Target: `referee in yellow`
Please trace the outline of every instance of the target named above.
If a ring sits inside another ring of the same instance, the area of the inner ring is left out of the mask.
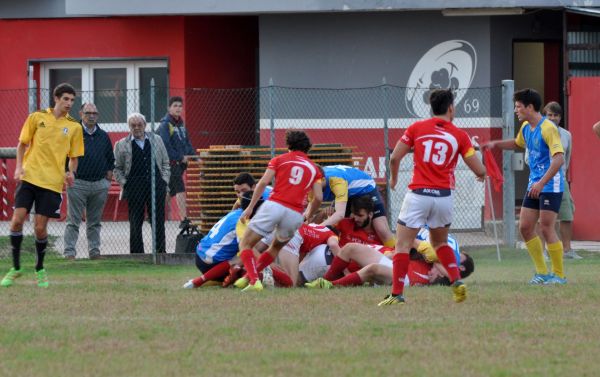
[[[55,107],[38,111],[29,115],[22,128],[19,139],[14,177],[18,184],[15,195],[15,208],[10,226],[10,239],[12,247],[13,266],[0,282],[0,286],[9,287],[13,285],[15,279],[21,276],[20,254],[23,237],[22,231],[24,222],[33,205],[35,205],[34,227],[36,252],[37,257],[35,270],[38,287],[48,287],[48,280],[43,264],[48,239],[47,226],[49,218],[59,218],[62,199],[63,184],[72,185],[77,169],[78,157],[84,155],[84,148],[82,128],[78,122],[68,114],[74,103],[76,92],[71,85],[64,83],[58,85],[53,92]],[[65,160],[69,157],[68,170],[65,174]]]

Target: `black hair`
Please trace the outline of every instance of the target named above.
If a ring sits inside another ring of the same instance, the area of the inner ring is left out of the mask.
[[[254,178],[250,173],[246,172],[241,172],[243,173],[240,173],[234,178],[233,183],[236,185],[248,184],[251,189],[256,183],[256,182]]]
[[[183,100],[182,97],[178,96],[173,96],[172,98],[171,96],[168,102],[168,107],[171,107],[172,104],[176,102],[179,102],[183,104]]]
[[[451,283],[448,277],[442,276],[440,276],[430,283],[430,285],[435,285],[450,286],[451,284]]]
[[[449,108],[454,102],[454,95],[450,89],[436,89],[431,92],[429,97],[429,101],[434,115],[443,115],[447,113]]]
[[[410,249],[409,254],[409,259],[415,261],[425,261],[425,259],[423,255],[417,251],[417,249],[413,247],[413,248]]]
[[[466,256],[466,260],[460,264],[466,269],[458,271],[460,272],[460,274],[461,278],[465,278],[471,275],[474,271],[474,261],[472,257],[468,254],[466,253],[462,253]]]
[[[341,231],[336,228],[335,226],[331,225],[327,225],[326,228],[327,228],[333,232],[336,236],[340,236],[341,232]]]
[[[518,91],[514,93],[513,98],[513,102],[520,102],[526,107],[530,105],[533,105],[534,110],[539,113],[542,103],[541,95],[535,90],[530,88],[526,88]]]
[[[351,212],[356,214],[358,212],[363,209],[368,213],[370,213],[374,212],[374,204],[372,199],[370,195],[364,195],[353,199],[351,205]]]
[[[251,201],[253,193],[253,191],[247,191],[242,194],[241,202],[241,206],[242,210],[248,209],[247,208]],[[264,202],[262,198],[257,201],[257,202],[253,209],[253,211],[250,217],[251,219],[255,215],[257,211]]]
[[[60,99],[61,98],[63,94],[71,94],[76,97],[76,93],[75,90],[73,86],[67,83],[62,83],[58,85],[57,85],[54,90],[53,92],[53,96]]]
[[[305,153],[309,152],[312,146],[310,139],[307,134],[303,131],[299,130],[287,130],[285,138],[286,140],[286,144],[289,150],[294,151],[300,151]]]

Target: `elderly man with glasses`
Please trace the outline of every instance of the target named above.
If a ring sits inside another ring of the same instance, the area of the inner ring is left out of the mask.
[[[100,257],[100,243],[101,219],[111,183],[114,165],[114,158],[111,141],[107,133],[98,126],[98,111],[94,103],[84,103],[79,111],[83,133],[85,155],[79,158],[79,162],[73,186],[67,188],[68,207],[67,222],[64,237],[64,256],[68,259],[76,259],[76,246],[79,234],[79,227],[84,216],[86,220],[86,228],[89,259],[96,259]]]
[[[146,124],[145,117],[139,113],[134,113],[129,116],[127,121],[130,129],[130,134],[117,142],[114,149],[115,163],[114,175],[116,180],[121,186],[123,190],[123,197],[127,199],[130,225],[130,253],[144,253],[144,246],[142,234],[142,228],[146,211],[151,219],[152,213],[152,203],[154,199],[156,212],[156,226],[154,230],[156,237],[156,250],[160,253],[165,253],[165,200],[166,190],[170,177],[170,161],[164,144],[160,136],[145,132]],[[153,153],[155,157],[155,197],[152,199],[151,186],[151,158]]]

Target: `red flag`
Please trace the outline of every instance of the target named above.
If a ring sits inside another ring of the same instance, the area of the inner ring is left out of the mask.
[[[485,147],[484,154],[484,163],[487,171],[487,175],[492,179],[493,186],[495,191],[500,192],[502,188],[502,185],[504,181],[503,177],[502,172],[497,165],[493,155],[489,149]]]

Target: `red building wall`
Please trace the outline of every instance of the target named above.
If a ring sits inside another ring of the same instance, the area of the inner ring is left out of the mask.
[[[198,17],[185,18],[185,46],[186,106],[186,122],[190,131],[192,144],[197,148],[205,148],[211,145],[236,144],[255,144],[256,112],[258,97],[254,88],[257,84],[258,38],[258,19],[254,17]]]
[[[600,77],[583,77],[579,78],[571,78],[568,83],[569,107],[568,120],[569,130],[572,135],[573,147],[570,165],[571,189],[576,208],[573,225],[573,239],[600,241],[600,227],[597,222],[600,217],[600,204],[598,200],[598,187],[600,187],[600,170],[598,166],[600,159],[600,140],[592,133],[592,125],[600,120]]]
[[[171,16],[167,17],[134,17],[0,20],[0,45],[5,46],[5,53],[0,54],[0,111],[3,121],[0,131],[0,147],[16,147],[20,129],[28,112],[28,64],[35,60],[120,59],[159,58],[168,60],[169,74],[169,83],[171,95],[183,95],[185,104],[183,113],[195,147],[205,147],[211,144],[240,143],[240,134],[254,131],[253,116],[241,121],[237,119],[239,115],[224,107],[218,111],[210,113],[204,110],[214,105],[214,98],[194,99],[193,92],[183,88],[238,88],[253,87],[257,81],[256,68],[258,41],[258,17],[195,17]],[[254,109],[254,98],[241,95],[239,103],[245,108]],[[9,196],[11,200],[14,189],[12,178],[15,163],[10,160],[8,170],[10,179],[9,186]],[[110,133],[113,143],[125,133]],[[39,84],[39,64],[33,64],[36,71],[34,75]],[[113,208],[112,198],[106,208]],[[167,109],[156,109],[160,113]]]

